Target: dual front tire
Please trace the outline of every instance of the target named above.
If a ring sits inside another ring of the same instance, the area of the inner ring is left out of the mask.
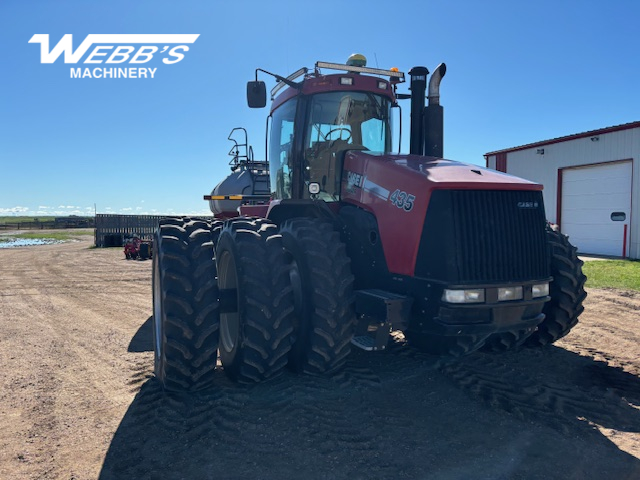
[[[546,236],[549,253],[550,271],[553,279],[550,285],[549,300],[543,307],[544,320],[535,328],[520,329],[492,334],[488,336],[462,335],[446,337],[440,337],[410,330],[405,332],[405,336],[410,344],[430,353],[458,356],[464,355],[479,349],[488,352],[502,352],[522,347],[542,347],[553,343],[566,335],[578,322],[579,315],[584,311],[583,303],[587,295],[584,288],[586,277],[582,272],[583,262],[578,258],[576,246],[571,245],[566,235],[547,227]]]
[[[500,352],[520,347],[542,347],[549,345],[566,336],[578,322],[579,316],[584,310],[583,303],[587,295],[584,289],[586,278],[582,271],[583,262],[579,258],[577,254],[577,248],[570,243],[567,236],[547,226],[546,233],[552,279],[549,288],[550,299],[543,307],[544,320],[534,329],[508,332],[491,335],[483,347],[485,351]]]
[[[222,302],[223,309],[220,315],[220,358],[225,371],[232,380],[243,383],[257,382],[268,379],[280,372],[286,365],[291,346],[293,323],[292,315],[294,310],[292,289],[288,281],[288,272],[285,263],[281,237],[275,224],[261,220],[239,220],[226,223],[220,234],[216,250],[216,262],[218,273],[218,288],[232,294],[227,299],[228,307]]]
[[[342,368],[351,350],[351,344],[356,322],[353,287],[354,278],[351,272],[350,260],[346,252],[346,248],[331,223],[317,219],[307,218],[295,218],[285,222],[281,229],[290,282],[293,289],[295,306],[293,344],[289,359],[290,366],[296,372],[317,375],[330,374]]]

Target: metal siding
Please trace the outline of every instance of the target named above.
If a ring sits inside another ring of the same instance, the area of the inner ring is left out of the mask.
[[[544,185],[543,195],[546,209],[547,220],[556,223],[557,187],[558,170],[561,168],[633,159],[635,164],[633,170],[632,199],[629,254],[630,258],[640,258],[640,225],[639,221],[640,211],[640,174],[637,162],[640,157],[640,128],[633,128],[598,135],[599,141],[593,141],[588,137],[545,145],[537,145],[533,148],[509,152],[508,157],[507,173],[540,183]],[[535,153],[540,148],[544,148],[544,155]],[[490,160],[495,156],[490,156],[489,165],[495,169]]]

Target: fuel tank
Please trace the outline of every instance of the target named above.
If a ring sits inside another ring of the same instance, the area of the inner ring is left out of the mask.
[[[211,193],[212,196],[247,195],[269,195],[269,175],[268,170],[260,168],[249,168],[245,165],[241,165],[215,187]],[[240,200],[209,200],[210,209],[215,216],[225,218],[236,216],[238,215],[238,209],[243,202]]]

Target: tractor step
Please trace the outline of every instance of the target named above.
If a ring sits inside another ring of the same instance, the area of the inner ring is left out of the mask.
[[[393,329],[405,329],[408,323],[413,298],[377,289],[355,291],[356,296],[355,307],[359,322],[356,328],[356,332],[352,340],[352,344],[364,350],[371,351],[384,350],[387,346],[389,335]]]
[[[372,351],[376,350],[376,340],[372,336],[364,335],[359,336],[354,336],[351,341],[352,344],[363,350],[368,351]]]

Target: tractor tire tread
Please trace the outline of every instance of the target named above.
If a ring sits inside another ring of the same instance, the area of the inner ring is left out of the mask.
[[[534,333],[525,341],[524,346],[539,347],[551,344],[568,334],[571,329],[578,323],[579,315],[584,311],[583,302],[587,295],[584,289],[586,278],[582,271],[583,262],[577,257],[577,248],[570,244],[567,236],[547,228],[547,239],[551,254],[551,272],[553,279],[550,285],[550,295],[551,299],[545,306],[543,310],[545,318]]]
[[[480,350],[494,353],[503,352],[516,349],[522,346],[529,336],[533,333],[534,329],[525,329],[496,333],[489,336]]]
[[[292,323],[293,303],[292,291],[288,281],[288,272],[284,267],[284,251],[282,247],[282,240],[276,225],[265,219],[256,219],[245,218],[228,222],[220,235],[230,235],[233,239],[238,255],[236,259],[237,267],[242,273],[238,279],[238,288],[244,291],[245,320],[243,326],[243,336],[239,348],[232,365],[225,365],[225,355],[221,350],[221,358],[227,374],[234,380],[240,383],[252,383],[269,379],[279,374],[285,368],[291,345],[290,336],[293,331]]]
[[[209,374],[216,367],[219,323],[218,290],[215,280],[216,272],[209,223],[185,217],[165,219],[160,223],[157,234],[155,260],[160,262],[161,292],[164,312],[163,337],[162,359],[157,360],[156,375],[165,389],[173,391],[194,391],[212,387],[213,375]]]
[[[308,338],[299,340],[307,343],[298,359],[292,356],[290,363],[293,369],[301,373],[316,375],[330,375],[343,367],[351,350],[351,340],[355,327],[356,318],[354,311],[353,277],[349,258],[345,246],[340,240],[339,234],[329,222],[318,219],[306,218],[295,218],[285,222],[280,231],[288,240],[297,243],[303,251],[310,274],[309,278],[311,295],[305,301],[311,303]]]

